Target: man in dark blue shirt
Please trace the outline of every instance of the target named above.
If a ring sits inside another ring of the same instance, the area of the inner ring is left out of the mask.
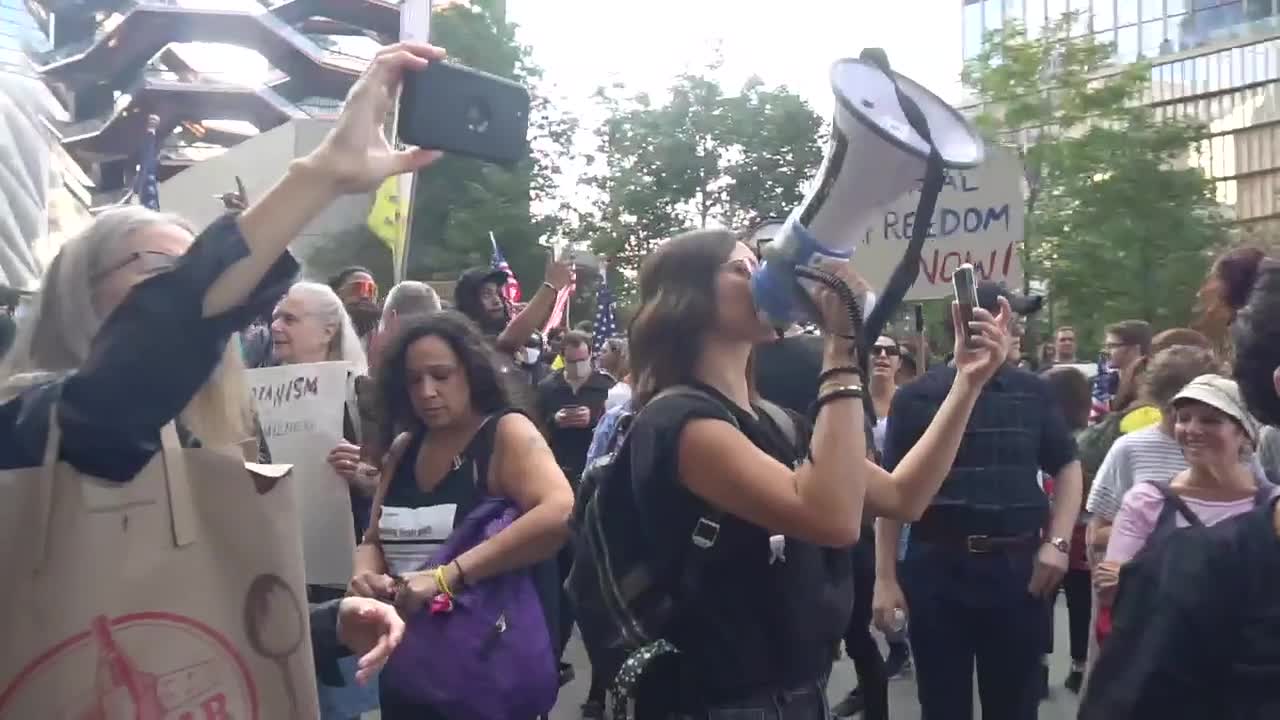
[[[950,473],[920,521],[913,524],[899,586],[895,562],[878,562],[875,605],[879,616],[895,607],[910,611],[910,639],[915,657],[919,700],[925,720],[969,720],[972,716],[973,667],[976,658],[983,717],[1004,720],[1031,720],[1037,716],[1041,679],[1041,657],[1046,645],[1045,605],[1067,569],[1069,542],[1081,499],[1082,478],[1074,441],[1046,381],[1026,371],[1007,365],[982,389]],[[898,390],[892,403],[884,453],[885,466],[892,469],[921,437],[955,380],[955,368],[943,365]],[[876,544],[883,548],[897,548],[901,525],[882,518],[878,522]],[[984,283],[978,297],[983,308],[995,309],[1004,289]],[[1052,512],[1039,478],[1042,471],[1056,480]]]

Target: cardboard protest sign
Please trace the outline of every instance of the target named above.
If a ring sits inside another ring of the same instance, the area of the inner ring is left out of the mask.
[[[349,364],[344,362],[324,362],[254,369],[249,371],[250,388],[273,462],[293,464],[294,483],[301,520],[307,584],[345,586],[352,576],[355,545],[354,527],[348,483],[329,466],[326,456],[343,438],[344,408],[347,396]]]
[[[986,161],[976,169],[967,171],[949,171],[938,201],[930,231],[922,252],[920,274],[905,300],[916,301],[952,297],[951,281],[954,270],[965,262],[973,263],[978,281],[990,280],[1018,288],[1024,281],[1018,247],[1024,236],[1023,173],[1021,163],[1013,153],[1003,148],[988,145]],[[865,233],[852,259],[856,270],[877,290],[884,287],[906,248],[914,223],[920,193],[915,189],[894,201]]]

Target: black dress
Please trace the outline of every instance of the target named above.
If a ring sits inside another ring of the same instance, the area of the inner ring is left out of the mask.
[[[682,599],[684,611],[673,621],[668,639],[680,652],[677,684],[667,692],[678,700],[680,711],[692,711],[754,700],[762,694],[807,689],[825,683],[852,610],[853,596],[850,550],[825,548],[787,537],[782,561],[774,561],[769,530],[728,515],[722,520],[715,550],[707,562],[698,596]],[[677,454],[680,433],[689,421],[701,418],[732,419],[753,444],[790,468],[799,463],[799,448],[807,447],[807,427],[794,447],[764,411],[756,409],[754,418],[708,385],[696,386],[708,396],[676,395],[653,400],[636,419],[630,431],[632,471],[640,511],[653,531],[650,536],[660,571],[671,574],[682,562],[694,527],[707,505],[680,482]]]

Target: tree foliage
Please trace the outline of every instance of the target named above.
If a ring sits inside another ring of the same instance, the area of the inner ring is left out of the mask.
[[[685,229],[719,226],[743,228],[762,218],[785,214],[802,199],[804,182],[814,173],[821,159],[822,121],[802,98],[783,87],[767,89],[759,78],[751,78],[737,94],[727,94],[711,75],[717,68],[714,63],[701,72],[679,75],[665,98],[657,99],[643,93],[631,93],[622,85],[599,89],[596,98],[608,116],[596,133],[597,147],[583,184],[595,190],[596,203],[582,215],[571,237],[588,241],[597,253],[612,257],[619,272],[609,280],[624,297],[630,289],[626,278],[639,268],[639,262],[667,238]]]
[[[991,139],[1020,149],[1026,176],[1027,232],[1023,250],[1027,279],[1048,281],[1056,322],[1073,324],[1084,341],[1100,339],[1104,324],[1130,318],[1145,319],[1160,328],[1187,324],[1194,301],[1194,289],[1204,274],[1222,234],[1222,222],[1211,184],[1194,164],[1196,143],[1205,129],[1187,121],[1159,117],[1142,99],[1150,83],[1149,65],[1113,66],[1113,46],[1070,34],[1076,15],[1068,13],[1034,39],[1016,21],[988,34],[982,52],[964,66],[963,81],[983,105],[978,124]]]
[[[532,60],[531,49],[516,42],[514,25],[503,19],[499,0],[476,0],[467,5],[455,4],[432,15],[432,41],[448,50],[451,60],[522,83],[531,88],[530,158],[509,170],[469,158],[446,156],[420,173],[415,184],[413,225],[408,258],[408,277],[452,280],[466,267],[489,264],[491,256],[490,231],[513,269],[526,286],[535,286],[542,276],[546,253],[539,240],[558,232],[563,216],[555,211],[556,178],[567,158],[572,155],[572,141],[577,125],[575,117],[559,109],[541,89],[542,72]]]

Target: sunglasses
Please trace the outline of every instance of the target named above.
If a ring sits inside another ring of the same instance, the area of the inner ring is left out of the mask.
[[[137,251],[129,254],[119,261],[90,275],[90,283],[96,284],[113,274],[133,264],[139,265],[140,273],[146,278],[166,272],[176,267],[179,257],[158,251]]]
[[[900,348],[896,346],[891,346],[873,345],[871,349],[871,355],[875,356],[882,355],[889,357],[896,357],[900,355]]]
[[[355,280],[347,283],[344,287],[344,294],[348,293],[353,296],[364,299],[372,299],[376,297],[378,292],[378,287],[375,281],[369,280]]]

